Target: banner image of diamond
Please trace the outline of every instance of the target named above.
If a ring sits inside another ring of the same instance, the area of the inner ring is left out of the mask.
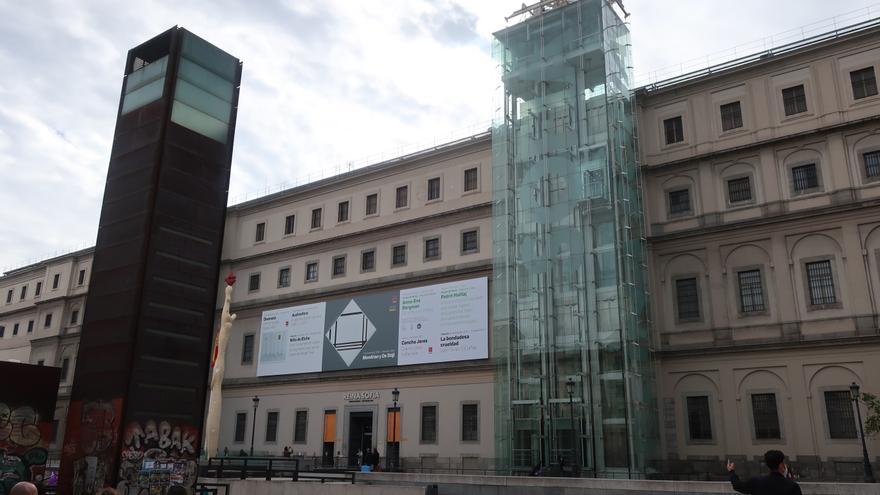
[[[257,375],[265,376],[480,359],[488,358],[488,283],[485,277],[419,287],[373,293],[262,312]]]
[[[398,305],[399,296],[397,290],[326,302],[326,323],[324,335],[323,371],[337,370],[392,366],[397,365]]]

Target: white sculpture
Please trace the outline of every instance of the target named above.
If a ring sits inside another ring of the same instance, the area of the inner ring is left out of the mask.
[[[224,302],[221,313],[220,324],[216,339],[212,367],[210,386],[210,396],[205,427],[205,433],[204,454],[209,458],[218,454],[219,429],[220,425],[222,398],[222,386],[225,370],[225,355],[232,324],[236,318],[236,314],[230,314],[230,306],[235,278],[234,274],[230,273],[225,280],[226,284]]]

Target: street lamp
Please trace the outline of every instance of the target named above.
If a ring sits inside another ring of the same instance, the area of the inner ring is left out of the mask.
[[[875,483],[875,479],[872,470],[867,450],[860,410],[858,402],[860,397],[860,388],[858,384],[853,381],[850,387],[851,397],[854,403],[856,411],[863,450],[864,481],[867,483]]]
[[[569,397],[570,407],[570,417],[573,433],[575,433],[575,464],[572,469],[573,474],[579,473],[581,464],[580,455],[580,436],[577,428],[576,428],[573,404],[573,396],[575,388],[575,383],[572,377],[569,377],[566,383],[566,389]]]
[[[400,394],[400,391],[395,387],[392,392],[393,404],[393,420],[391,437],[392,441],[392,471],[396,471],[399,464],[399,440],[397,437],[397,420],[399,415],[398,402]]]
[[[260,400],[259,396],[254,396],[253,401],[254,412],[252,424],[252,435],[250,449],[250,456],[254,456],[254,450],[255,428],[257,416],[257,410]]]

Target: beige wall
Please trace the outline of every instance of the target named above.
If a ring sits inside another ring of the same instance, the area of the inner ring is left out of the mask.
[[[880,75],[880,40],[874,32],[778,56],[738,69],[665,88],[641,92],[639,129],[645,188],[646,223],[650,225],[649,258],[655,338],[658,350],[658,390],[661,424],[676,426],[663,429],[663,453],[671,459],[760,455],[769,448],[779,448],[797,458],[854,461],[862,455],[859,441],[830,439],[824,397],[825,390],[845,390],[855,381],[867,392],[880,393],[880,343],[877,320],[880,291],[880,206],[880,182],[866,177],[863,154],[880,148],[880,96],[854,100],[849,71],[870,67]],[[751,404],[751,393],[775,393],[783,436],[780,440],[755,440]],[[819,260],[830,260],[836,301],[832,304],[812,305],[810,299],[804,263]],[[690,394],[710,397],[713,440],[697,441],[689,437],[685,402]],[[759,269],[766,309],[747,313],[742,306],[737,272]],[[697,278],[700,318],[681,319],[677,312],[676,279]],[[794,190],[790,167],[815,162],[820,186],[802,194]],[[800,84],[804,84],[808,112],[785,117],[781,89]],[[724,132],[721,128],[720,105],[735,101],[742,105],[743,127]],[[685,141],[666,146],[663,134],[663,119],[682,115]],[[753,199],[737,203],[730,202],[727,180],[748,176]],[[688,188],[692,210],[674,216],[669,210],[668,191]],[[869,447],[875,454],[880,447],[876,440]]]

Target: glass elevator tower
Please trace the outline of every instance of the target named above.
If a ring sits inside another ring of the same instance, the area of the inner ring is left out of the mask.
[[[493,303],[494,355],[498,363],[496,397],[496,447],[502,469],[526,470],[540,463],[551,468],[562,459],[566,468],[581,476],[643,477],[656,453],[658,438],[654,374],[650,351],[646,245],[636,149],[628,27],[609,0],[544,1],[520,11],[528,19],[495,33],[494,55],[502,76],[501,98],[493,121],[494,265]]]

